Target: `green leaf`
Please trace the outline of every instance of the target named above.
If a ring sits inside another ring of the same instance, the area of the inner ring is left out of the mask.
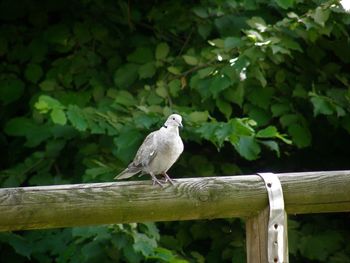
[[[234,126],[234,133],[239,136],[252,136],[255,132],[252,126],[256,126],[256,122],[247,118],[241,119],[237,118],[230,121]]]
[[[314,109],[314,116],[316,116],[320,114],[326,115],[330,115],[334,113],[333,108],[328,98],[321,96],[320,96],[314,94],[312,98],[310,99],[313,105]]]
[[[224,48],[224,40],[222,39],[218,39],[220,38],[216,39],[210,40],[207,42],[212,46],[214,46],[220,48]]]
[[[113,173],[114,172],[114,168],[108,167],[94,167],[96,168],[92,168],[86,169],[85,173],[92,179],[95,179],[99,177],[104,175]]]
[[[147,103],[150,105],[158,105],[164,102],[164,98],[160,97],[156,92],[152,90],[153,91],[149,93],[147,97]],[[161,89],[157,91],[160,92],[164,92],[164,89],[162,91],[162,87]],[[158,107],[160,106],[155,106]],[[166,93],[162,93],[164,94]],[[160,109],[159,107],[158,109]]]
[[[55,109],[63,109],[64,107],[58,100],[46,95],[41,95],[38,100],[38,102],[36,102],[34,106],[38,111],[42,113],[46,113],[50,110]]]
[[[25,71],[25,76],[27,79],[33,83],[37,83],[39,79],[43,76],[43,71],[40,65],[36,64],[28,64]]]
[[[202,38],[202,39],[206,40],[209,36],[212,30],[212,25],[209,23],[205,23],[207,24],[198,24],[198,33]]]
[[[181,70],[179,68],[172,66],[168,67],[167,70],[171,73],[175,75],[181,75]]]
[[[115,153],[118,158],[126,164],[126,163],[130,162],[136,153],[137,150],[140,145],[142,140],[144,136],[137,130],[134,128],[125,126],[121,131],[119,136],[114,139],[114,143],[117,147],[117,149]]]
[[[209,113],[206,111],[201,112],[199,111],[193,111],[195,112],[191,112],[187,117],[187,120],[190,122],[199,123],[206,122],[209,116]]]
[[[162,60],[166,58],[168,54],[170,49],[167,43],[163,42],[161,43],[159,43],[156,48],[155,54],[155,58],[158,60]]]
[[[296,123],[299,122],[299,116],[296,114],[286,114],[280,117],[280,122],[281,124],[284,128]]]
[[[39,87],[44,91],[51,91],[55,90],[55,89],[57,86],[57,84],[55,80],[52,80],[49,79],[45,80],[39,84]]]
[[[202,79],[199,78],[198,74],[196,74],[191,78],[190,83],[191,88],[197,90],[199,93],[202,100],[207,98],[211,96],[211,93],[209,88],[212,82],[212,78],[208,78]]]
[[[72,125],[78,130],[80,131],[84,131],[86,130],[88,126],[84,116],[81,109],[78,106],[74,105],[69,105],[67,112],[67,116]]]
[[[296,123],[289,126],[288,129],[289,134],[292,136],[292,140],[298,148],[302,148],[307,147],[311,145],[311,134],[308,128]]]
[[[181,81],[177,79],[170,81],[168,85],[170,94],[174,97],[178,97],[179,93],[181,89]]]
[[[298,42],[292,39],[287,37],[283,37],[281,40],[281,44],[285,47],[289,49],[295,50],[300,52],[304,52],[303,51],[301,47]]]
[[[195,172],[198,176],[210,176],[215,173],[215,168],[213,164],[205,157],[200,155],[194,155],[190,158],[189,162],[193,165]]]
[[[151,78],[155,75],[156,71],[156,66],[155,68],[154,62],[149,62],[139,67],[138,72],[140,79],[144,79]]]
[[[299,244],[300,250],[307,258],[311,260],[315,260],[321,262],[327,261],[327,259],[337,251],[341,249],[345,241],[342,235],[338,232],[333,231],[325,229],[325,231],[321,231],[312,235],[303,235]]]
[[[185,61],[188,65],[192,65],[194,66],[198,64],[199,62],[197,58],[193,56],[188,55],[184,55],[182,56]]]
[[[156,89],[155,90],[156,94],[162,98],[166,98],[168,97],[168,93],[166,87],[163,85],[158,85]]]
[[[342,117],[346,115],[347,114],[345,110],[343,110],[345,109],[337,105],[334,106],[337,114],[337,117]]]
[[[6,239],[9,244],[18,254],[28,258],[27,259],[29,260],[32,253],[33,253],[33,248],[34,250],[33,244],[29,243],[28,242],[25,237],[12,233],[4,233],[4,234],[6,237]]]
[[[46,32],[46,38],[50,43],[55,44],[61,45],[63,46],[67,46],[69,37],[70,37],[70,30],[68,24],[67,25],[62,23],[63,24],[56,24],[50,27],[48,27],[48,29]]]
[[[285,71],[283,70],[278,70],[275,76],[275,81],[279,84],[277,85],[282,85],[280,84],[284,83],[286,76]]]
[[[90,81],[90,85],[93,87],[92,92],[92,96],[96,102],[100,101],[104,98],[105,94],[105,88],[104,86],[93,79],[91,80]]]
[[[189,263],[189,261],[188,260],[184,260],[177,258],[177,255],[171,250],[166,249],[161,247],[158,247],[154,249],[155,254],[147,258],[150,260],[155,260],[160,262],[183,263]],[[173,250],[174,248],[174,246],[170,246],[172,247]],[[168,237],[171,238],[171,236]]]
[[[249,40],[256,43],[260,43],[258,44],[261,45],[261,43],[265,44],[269,43],[269,41],[265,42],[264,41],[263,43],[264,39],[260,33],[255,30],[246,30],[245,32]]]
[[[100,24],[95,21],[90,29],[91,31],[91,33],[96,40],[100,40],[101,41],[105,40],[105,39],[108,34],[108,29],[104,26]]]
[[[268,124],[271,119],[271,117],[270,112],[267,111],[259,107],[252,105],[247,104],[245,107],[244,107],[247,112],[249,117],[254,120],[256,121],[259,126],[264,126]]]
[[[264,75],[260,69],[259,67],[253,67],[252,69],[252,73],[256,79],[260,82],[262,87],[266,87],[267,83],[266,79]]]
[[[138,47],[134,52],[127,56],[128,61],[131,62],[140,64],[144,64],[153,61],[153,53],[151,49],[147,47]]]
[[[237,37],[228,37],[224,39],[224,48],[226,49],[230,49],[240,47],[242,46],[242,42],[241,38]]]
[[[220,147],[222,146],[224,142],[228,140],[229,138],[233,133],[236,137],[235,131],[236,132],[235,128],[233,124],[233,121],[231,121],[227,123],[219,123],[216,128],[214,133],[216,138],[215,139],[219,146]]]
[[[159,119],[157,116],[149,115],[147,115],[143,113],[139,114],[138,113],[135,117],[134,115],[134,122],[136,127],[146,128],[148,130],[154,125],[158,123]]]
[[[30,52],[32,62],[37,63],[44,61],[48,51],[48,44],[47,42],[40,38],[34,38],[30,43],[28,47],[28,51]]]
[[[54,108],[51,112],[51,114],[50,115],[53,122],[53,123],[61,125],[65,125],[67,121],[66,115],[64,111],[62,109],[58,108]]]
[[[254,17],[252,18],[248,20],[247,19],[247,24],[252,28],[256,29],[261,32],[265,32],[267,28],[265,21],[264,22],[263,18],[259,17]]]
[[[223,163],[220,167],[220,168],[225,175],[230,175],[241,174],[243,173],[239,166],[237,164],[231,163]]]
[[[21,97],[24,92],[24,88],[25,86],[23,82],[19,79],[15,78],[6,78],[8,79],[4,79],[0,80],[0,101],[1,101],[6,105],[11,103],[17,100]]]
[[[294,3],[295,0],[275,0],[275,1],[280,7],[284,9],[289,9],[287,8],[293,7]]]
[[[101,257],[102,255],[102,248],[99,242],[91,242],[84,244],[81,248],[81,252],[85,261],[93,261]]]
[[[238,74],[242,72],[244,70],[250,65],[250,61],[246,56],[242,55],[240,55],[240,56],[230,61],[231,65],[236,71]]]
[[[279,45],[271,45],[271,47],[273,55],[280,53],[283,54],[287,55],[291,55],[291,54],[290,50],[287,49]]]
[[[238,153],[243,157],[248,160],[254,160],[258,158],[261,150],[259,145],[256,141],[254,137],[246,136],[240,136],[238,142],[239,143],[234,143],[234,146]]]
[[[88,25],[83,23],[82,23],[79,22],[74,25],[73,30],[75,36],[80,44],[83,44],[88,42],[91,40],[91,36]]]
[[[197,6],[192,9],[192,10],[194,14],[201,18],[207,18],[208,16],[208,12],[206,8],[201,6]]]
[[[13,136],[25,136],[28,130],[32,129],[34,125],[32,121],[32,120],[29,119],[24,117],[17,117],[19,118],[14,118],[9,120],[6,124],[4,130],[6,134]]]
[[[64,147],[65,146],[65,142],[64,140],[60,140],[56,139],[57,140],[52,140],[47,142],[46,147],[46,156],[50,158],[57,157],[58,157],[61,151]]]
[[[152,238],[153,238],[158,241],[160,238],[159,229],[158,229],[156,224],[151,222],[146,222],[142,223],[139,223],[138,225],[140,229],[140,230],[148,236]]]
[[[34,147],[38,145],[42,142],[48,139],[51,135],[51,131],[49,127],[43,125],[39,125],[35,123],[30,119],[22,117],[17,117],[19,118],[14,118],[9,120],[6,124],[4,130],[6,134],[13,136],[25,136],[27,140],[26,146],[30,147]]]
[[[122,89],[125,89],[130,88],[131,85],[137,80],[138,74],[138,68],[140,67],[134,64],[125,64],[116,71],[114,75],[114,82],[116,86]]]
[[[216,105],[220,111],[221,112],[225,115],[226,119],[230,119],[232,112],[232,108],[230,104],[231,103],[229,103],[222,99],[217,99],[216,101]]]
[[[198,70],[197,74],[198,74],[200,78],[204,78],[208,76],[214,72],[215,70],[215,68],[211,67],[206,67],[206,68],[199,70]]]
[[[63,93],[58,93],[59,95],[57,96],[62,104],[66,105],[73,104],[78,106],[81,107],[81,108],[86,106],[90,101],[92,95],[93,96],[94,94],[94,90],[86,91],[79,90],[78,92],[71,91],[67,91]]]
[[[157,247],[157,244],[155,240],[150,238],[146,235],[141,233],[134,233],[133,238],[134,236],[134,242],[133,247],[135,251],[139,252],[146,257],[152,254],[154,249]]]
[[[201,125],[196,131],[201,137],[214,143],[214,144],[216,143],[215,136],[215,131],[219,126],[219,124],[215,123],[209,123],[205,122],[201,124]]]
[[[293,97],[307,98],[308,94],[306,90],[303,88],[301,84],[296,84],[295,89],[293,91]]]
[[[129,106],[133,106],[137,105],[137,102],[133,95],[130,92],[123,90],[117,92],[114,100],[116,103],[129,107]]]
[[[237,85],[232,87],[232,88],[227,89],[222,93],[225,98],[229,101],[231,101],[238,105],[238,106],[242,107],[244,99],[245,91],[244,87],[241,83]]]
[[[324,8],[320,7],[321,6],[317,7],[313,16],[315,22],[322,26],[325,26],[325,23],[328,19],[330,14],[330,10],[328,9],[322,9]]]
[[[280,152],[278,143],[274,141],[270,140],[266,141],[260,141],[259,143],[264,145],[268,148],[273,151],[275,151],[277,156],[280,157]]]
[[[215,76],[212,81],[209,88],[214,98],[217,98],[218,94],[229,87],[232,83],[230,79],[230,78],[225,75],[220,75],[222,76]]]
[[[289,112],[290,110],[290,105],[288,104],[280,103],[276,103],[271,106],[271,110],[273,114],[273,117],[278,117]]]
[[[268,127],[259,131],[258,132],[256,135],[257,138],[272,138],[277,136],[278,134],[277,128],[274,126],[268,126]]]

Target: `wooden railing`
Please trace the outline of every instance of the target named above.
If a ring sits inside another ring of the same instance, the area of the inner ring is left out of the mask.
[[[103,183],[26,187],[0,189],[0,231],[6,231],[53,228],[103,224],[157,221],[172,221],[196,219],[227,218],[238,217],[247,219],[247,238],[248,262],[264,262],[263,256],[256,258],[257,253],[265,253],[264,245],[258,236],[257,226],[265,228],[267,215],[268,199],[264,183],[258,175],[247,175],[245,176],[217,177],[177,179],[174,186],[170,184],[163,188],[151,185],[151,181],[135,181]],[[294,214],[340,212],[350,211],[350,171],[330,171],[328,172],[310,172],[277,174],[282,186],[287,214]]]

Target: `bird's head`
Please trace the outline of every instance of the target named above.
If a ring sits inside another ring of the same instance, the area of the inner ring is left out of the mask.
[[[171,114],[173,115],[170,115],[164,125],[164,127],[176,127],[183,128],[182,121],[182,117],[180,115],[176,114]]]

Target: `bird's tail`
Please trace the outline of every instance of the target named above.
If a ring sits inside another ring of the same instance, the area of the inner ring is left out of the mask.
[[[126,179],[131,177],[136,174],[140,172],[141,171],[131,171],[129,170],[131,169],[127,168],[124,170],[115,177],[113,178],[118,180],[122,179]]]

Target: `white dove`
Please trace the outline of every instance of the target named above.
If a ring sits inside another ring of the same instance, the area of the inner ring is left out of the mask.
[[[168,181],[173,184],[172,179],[168,176],[167,172],[180,156],[183,151],[184,147],[182,140],[179,134],[179,127],[182,128],[182,117],[177,114],[171,114],[168,118],[164,125],[158,130],[151,133],[147,136],[138,150],[134,159],[128,166],[127,168],[115,177],[115,179],[126,179],[140,172],[143,174],[150,174],[153,181],[153,185],[156,183],[162,186],[162,184],[156,177],[156,175],[163,175],[166,183]]]

